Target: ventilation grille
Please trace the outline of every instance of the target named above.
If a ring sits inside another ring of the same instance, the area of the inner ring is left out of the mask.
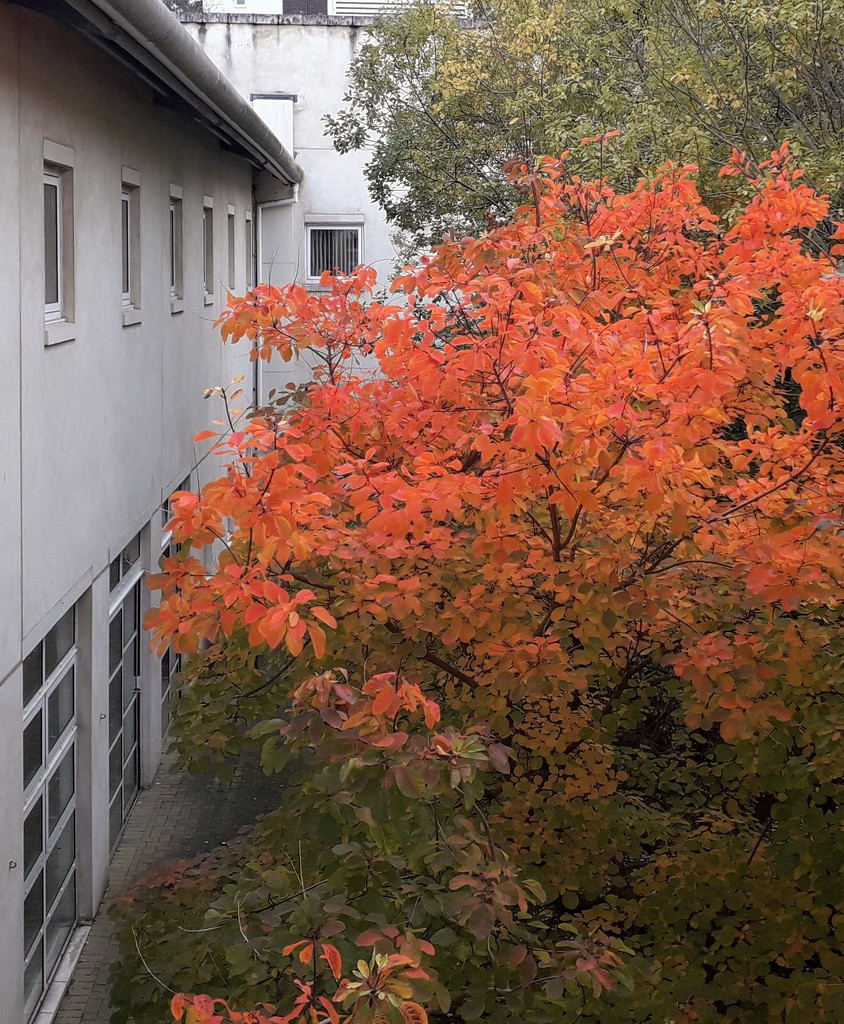
[[[360,228],[319,228],[311,227],[309,231],[309,261],[308,276],[312,279],[319,279],[324,271],[350,274],[360,261]]]

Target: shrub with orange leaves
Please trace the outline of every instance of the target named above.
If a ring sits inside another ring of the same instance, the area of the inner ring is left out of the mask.
[[[163,565],[161,606],[149,617],[158,643],[195,653],[177,718],[182,758],[201,769],[260,742],[267,772],[286,771],[279,811],[218,870],[214,889],[186,876],[169,923],[147,900],[128,911],[147,962],[173,987],[207,988],[244,1007],[293,999],[283,946],[331,939],[344,963],[366,944],[380,957],[412,956],[424,974],[372,1003],[389,961],[370,961],[349,981],[318,968],[303,1005],[322,1021],[315,997],[340,1002],[352,1019],[421,1022],[423,1010],[439,1022],[821,1022],[841,1019],[844,921],[840,868],[844,767],[844,277],[839,272],[842,231],[828,225],[826,201],[804,186],[785,149],[774,154],[747,205],[725,224],[700,203],[692,168],[669,166],[627,195],[570,176],[563,162],[546,160],[519,180],[526,202],[512,223],[478,238],[450,240],[395,282],[396,302],[371,301],[372,272],[324,282],[326,292],[263,286],[229,306],[221,322],[225,339],[251,338],[256,357],[312,358],[318,371],[295,402],[260,410],[215,441],[227,475],[174,503],[173,533],[183,552]],[[210,573],[196,555],[214,541],[220,549]]]

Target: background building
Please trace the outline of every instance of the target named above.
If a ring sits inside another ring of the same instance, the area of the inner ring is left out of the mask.
[[[243,292],[254,280],[255,188],[269,200],[288,194],[302,176],[288,152],[158,0],[0,0],[0,291],[3,400],[0,404],[0,513],[5,529],[0,551],[0,1005],[2,1024],[49,1021],[74,954],[106,888],[110,859],[139,787],[149,783],[158,764],[176,658],[155,658],[140,625],[150,597],[143,580],[166,546],[166,507],[171,492],[219,473],[191,439],[213,416],[202,391],[252,371],[245,351],[221,344],[212,327],[229,290]]]
[[[348,86],[347,73],[356,51],[365,40],[372,16],[402,6],[392,0],[212,0],[199,4],[184,0],[167,0],[205,52],[285,144],[305,173],[301,184],[278,202],[257,193],[261,280],[279,284],[296,281],[315,291],[322,271],[336,265],[348,270],[358,262],[377,268],[380,285],[386,287],[394,271],[397,257],[383,212],[371,201],[363,171],[370,155],[365,149],[339,155],[325,132],[324,115],[338,113]],[[307,359],[261,367],[261,397],[291,381],[307,380],[310,372]]]

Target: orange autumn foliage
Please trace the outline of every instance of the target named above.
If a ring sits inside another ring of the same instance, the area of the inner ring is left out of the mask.
[[[250,339],[257,358],[310,358],[317,371],[295,407],[261,410],[216,440],[227,474],[174,503],[173,535],[187,550],[164,566],[161,607],[149,617],[159,642],[192,653],[208,641],[217,659],[259,653],[276,702],[291,702],[283,722],[261,710],[254,736],[326,752],[368,842],[382,844],[385,790],[406,798],[409,822],[432,821],[429,860],[407,854],[410,873],[431,870],[428,937],[446,926],[469,943],[436,953],[436,968],[450,1000],[432,1003],[434,1019],[564,1021],[831,1021],[840,1007],[842,913],[834,842],[842,821],[844,530],[844,277],[837,272],[844,232],[825,223],[827,204],[802,183],[785,150],[774,153],[745,208],[726,225],[699,202],[692,168],[671,166],[627,195],[570,176],[563,162],[547,160],[519,179],[526,203],[511,223],[478,238],[450,240],[395,280],[396,301],[372,301],[373,272],[324,281],[325,292],[263,286],[231,304],[221,320],[224,339]],[[241,689],[229,686],[217,706],[249,715]],[[213,569],[208,573],[195,552],[220,541]],[[406,1023],[423,1021],[417,1002],[398,1002]],[[395,857],[422,841],[416,831],[393,843]],[[352,783],[380,772],[370,789]]]

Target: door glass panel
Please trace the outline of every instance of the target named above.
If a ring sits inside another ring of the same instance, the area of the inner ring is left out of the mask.
[[[136,745],[138,737],[138,707],[137,702],[134,702],[132,707],[127,713],[124,722],[124,731],[123,744],[124,762],[129,753]]]
[[[27,816],[24,825],[24,877],[27,877],[37,862],[40,855],[43,851],[43,798],[39,798]]]
[[[109,672],[112,673],[120,663],[123,648],[122,637],[122,616],[119,611],[110,622],[109,631]]]
[[[31,702],[41,687],[43,680],[43,645],[39,644],[33,652],[23,661],[23,706],[25,707]]]
[[[140,560],[140,533],[138,533],[127,545],[124,549],[121,556],[124,568],[124,570],[129,568]]]
[[[49,833],[53,832],[73,796],[75,781],[74,761],[75,749],[72,745],[49,781],[48,789]]]
[[[109,816],[109,825],[110,847],[113,849],[119,838],[121,831],[123,819],[123,812],[122,795],[119,790],[118,793],[110,807]]]
[[[134,659],[128,655],[124,660],[122,669],[123,681],[123,708],[126,709],[131,705],[136,687],[136,677],[134,671]]]
[[[110,751],[109,758],[109,792],[111,796],[119,786],[122,775],[123,758],[122,749],[122,737],[118,737]]]
[[[71,608],[48,633],[44,642],[45,675],[49,677],[61,661],[70,650],[74,642],[74,618],[75,608]]]
[[[43,759],[43,713],[39,710],[25,730],[23,736],[23,772],[25,789],[38,773],[41,767]]]
[[[165,651],[161,661],[161,687],[162,697],[165,695],[170,685],[170,663],[171,649],[168,647]]]
[[[72,666],[51,694],[48,700],[48,749],[52,749],[65,731],[74,716],[75,703],[74,694],[74,670]]]
[[[32,888],[24,900],[24,944],[25,954],[28,954],[40,929],[43,918],[43,871],[38,876]]]
[[[24,977],[24,1019],[28,1019],[40,1000],[44,986],[43,971],[43,947],[39,941],[39,947],[26,967]]]
[[[46,972],[50,973],[58,960],[75,922],[76,918],[76,879],[74,874],[56,906],[46,930]]]
[[[122,675],[119,670],[111,680],[109,686],[109,742],[111,743],[119,733],[121,724],[123,708],[122,699]]]
[[[46,900],[48,910],[56,899],[57,895],[75,860],[75,815],[71,815],[65,828],[47,859],[46,878]]]
[[[124,772],[124,800],[127,810],[138,791],[139,785],[138,762],[136,753],[133,753],[126,766]]]
[[[123,643],[125,645],[136,630],[136,624],[138,593],[137,587],[133,587],[124,602],[122,611],[123,617]]]

